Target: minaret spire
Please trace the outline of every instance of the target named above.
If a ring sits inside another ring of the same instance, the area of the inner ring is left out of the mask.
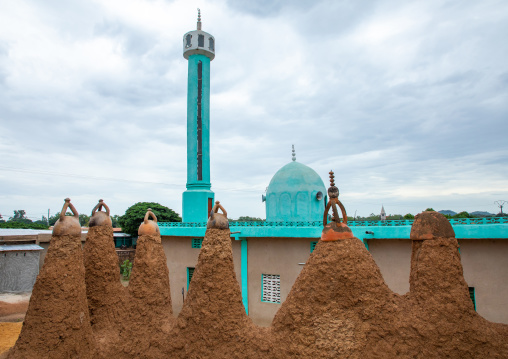
[[[183,200],[182,213],[184,222],[206,222],[212,209],[214,201],[214,194],[211,190],[210,173],[210,63],[215,56],[215,40],[212,35],[202,30],[201,15],[200,9],[198,7],[197,30],[188,31],[183,38],[183,57],[188,60],[187,112],[187,179],[186,190],[183,194]]]
[[[292,148],[292,161],[296,161],[296,157],[294,145],[293,143]]]

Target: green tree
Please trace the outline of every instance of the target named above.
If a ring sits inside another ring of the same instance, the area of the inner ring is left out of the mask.
[[[123,232],[136,236],[140,225],[143,221],[148,208],[151,208],[153,213],[155,214],[159,222],[181,222],[181,217],[175,212],[169,208],[154,202],[139,202],[128,208],[123,216],[119,217],[119,223]]]
[[[229,220],[232,222],[240,222],[257,221],[264,221],[263,219],[256,217],[245,216],[241,216],[236,220]]]
[[[467,211],[463,211],[451,217],[454,218],[474,218],[474,216],[469,214]]]
[[[50,226],[54,226],[58,219],[59,219],[60,215],[60,213],[57,213],[56,215],[50,216],[48,221]],[[68,212],[67,211],[66,216],[72,216],[75,215],[71,212]],[[79,215],[80,221],[80,225],[82,225],[81,222],[82,215]],[[84,215],[82,216],[86,216],[88,219],[88,216]],[[88,223],[88,222],[89,221],[85,222]]]
[[[4,223],[5,221],[0,213],[0,223]]]
[[[9,219],[10,222],[27,223],[25,224],[32,223],[32,221],[26,217],[26,213],[25,210],[13,210],[14,214],[12,218],[11,216]]]
[[[404,215],[404,219],[409,220],[411,220],[415,218],[415,216],[410,213],[406,213],[408,214]]]
[[[33,223],[38,224],[39,224],[43,225],[47,227],[49,226],[47,218],[44,216],[43,215],[41,220],[34,221]]]
[[[120,216],[118,215],[112,215],[114,216],[110,216],[112,221],[112,224],[113,228],[119,228],[121,227],[119,223],[119,220]]]
[[[0,224],[0,228],[19,229],[48,229],[48,226],[43,224],[29,222],[25,223],[25,222],[12,221],[9,221],[5,222],[1,222]]]
[[[432,208],[428,208],[424,211],[436,211]]]
[[[84,214],[79,214],[79,218],[80,226],[83,227],[88,227],[90,218],[88,215]]]
[[[391,214],[387,216],[387,220],[401,220],[405,218],[402,215],[398,214],[391,215]]]

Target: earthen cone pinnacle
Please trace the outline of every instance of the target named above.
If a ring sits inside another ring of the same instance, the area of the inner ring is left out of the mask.
[[[9,353],[8,358],[66,358],[77,357],[76,352],[82,358],[94,358],[96,345],[91,328],[87,301],[81,235],[77,211],[67,198],[60,214],[60,218],[55,226],[48,250],[41,270],[34,285],[28,308],[20,335],[15,346]],[[75,216],[65,216],[68,207],[72,210]]]
[[[264,353],[256,350],[256,346],[266,345],[267,337],[262,338],[246,313],[242,300],[242,294],[235,274],[230,229],[222,227],[227,224],[226,211],[216,201],[206,232],[184,304],[174,328],[180,328],[174,335],[171,345],[175,346],[176,357],[185,358],[213,358],[217,357],[226,358],[265,358]],[[219,208],[223,210],[224,215],[217,212]]]

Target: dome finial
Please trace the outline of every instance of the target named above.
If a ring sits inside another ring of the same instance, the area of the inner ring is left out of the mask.
[[[198,10],[197,26],[197,30],[201,30],[201,17],[200,10],[198,7],[197,11]]]
[[[329,175],[330,179],[330,185],[332,186],[336,185],[334,183],[334,173],[332,169],[329,173],[330,177]]]
[[[330,186],[328,190],[328,194],[330,198],[338,198],[339,194],[339,190],[338,189],[335,185],[334,178],[334,173],[332,169],[329,173],[330,181]]]
[[[292,161],[296,161],[296,153],[295,155],[294,143],[292,146]]]

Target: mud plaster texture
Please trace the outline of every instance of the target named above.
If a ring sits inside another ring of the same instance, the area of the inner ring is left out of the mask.
[[[441,214],[421,214],[413,226],[412,237],[417,238],[423,234],[426,239],[413,241],[411,272],[411,291],[403,296],[396,295],[386,286],[377,266],[363,244],[357,238],[332,242],[319,242],[293,287],[287,299],[275,317],[271,328],[279,346],[280,357],[333,358],[508,358],[508,326],[487,321],[475,312],[463,276],[458,247],[451,225]],[[435,236],[451,234],[453,236],[444,238]]]
[[[188,295],[178,318],[172,318],[166,259],[158,236],[140,236],[130,286],[124,291],[118,288],[118,270],[107,229],[89,232],[98,254],[86,258],[87,270],[94,265],[101,270],[87,272],[87,282],[92,326],[88,325],[88,314],[81,316],[84,299],[84,276],[71,282],[75,286],[62,292],[69,274],[85,270],[79,264],[80,253],[77,249],[58,252],[50,257],[51,247],[43,269],[34,289],[26,320],[26,334],[21,336],[10,356],[18,358],[53,358],[90,357],[93,340],[89,331],[93,329],[98,342],[98,357],[113,358],[415,358],[508,358],[508,325],[487,322],[475,312],[463,276],[457,242],[449,222],[436,212],[426,212],[416,217],[411,234],[413,242],[410,279],[410,292],[403,296],[393,293],[386,285],[377,266],[361,241],[355,238],[329,242],[319,241],[285,301],[276,315],[270,328],[260,328],[254,325],[245,313],[239,285],[234,272],[230,230],[207,229]],[[101,340],[109,335],[122,338],[126,346],[106,345]],[[72,333],[57,342],[54,336],[60,333]],[[119,303],[125,303],[124,311],[113,309]],[[124,296],[125,302],[119,302],[117,296]],[[122,324],[114,323],[118,315]],[[60,237],[53,241],[61,246]],[[84,322],[76,321],[78,314]],[[79,334],[79,343],[74,334]]]
[[[98,226],[90,228],[84,250],[85,254],[86,284],[92,329],[98,346],[97,358],[156,358],[161,357],[161,347],[166,340],[173,321],[169,282],[169,274],[164,253],[159,235],[153,236],[143,235],[138,238],[135,262],[128,288],[124,287],[119,280],[118,257],[114,246],[112,226]]]
[[[508,325],[489,322],[477,313],[469,296],[468,286],[464,279],[457,241],[454,237],[454,232],[448,220],[440,213],[429,211],[416,216],[411,233],[413,241],[410,278],[410,291],[407,295],[415,322],[411,325],[418,335],[420,352],[420,357],[479,358],[508,358]]]
[[[119,281],[118,257],[115,249],[113,237],[113,230],[111,226],[98,226],[89,228],[84,248],[84,260],[86,289],[91,325],[98,349],[98,357],[110,357],[118,353],[122,353],[127,350],[126,346],[129,339],[129,309],[130,303],[127,290]]]
[[[383,339],[391,331],[395,330],[405,304],[401,297],[390,290],[384,282],[379,269],[361,241],[355,238],[329,242],[319,241],[316,247],[291,290],[287,298],[274,318],[272,325],[273,331],[279,345],[280,358],[298,356],[308,358],[358,358],[366,353],[378,352],[385,353],[393,359],[394,351],[390,344]]]
[[[8,358],[94,358],[95,343],[91,328],[85,289],[85,274],[81,244],[81,236],[62,235],[64,236],[53,236],[46,257],[43,267],[38,276],[32,292],[27,313],[18,339],[15,346],[8,354]]]
[[[167,341],[171,341],[170,331],[173,326],[174,319],[172,313],[172,306],[170,293],[169,272],[166,262],[166,257],[161,242],[161,236],[157,235],[142,235],[138,238],[136,252],[135,262],[132,272],[128,290],[131,303],[129,317],[130,341],[130,354],[137,358],[143,357],[154,358],[163,357],[162,351]]]
[[[188,293],[169,342],[168,354],[173,358],[268,358],[271,347],[271,340],[268,329],[255,326],[246,314],[242,301],[241,291],[234,271],[230,229],[208,229],[206,233],[192,279],[190,284]]]

